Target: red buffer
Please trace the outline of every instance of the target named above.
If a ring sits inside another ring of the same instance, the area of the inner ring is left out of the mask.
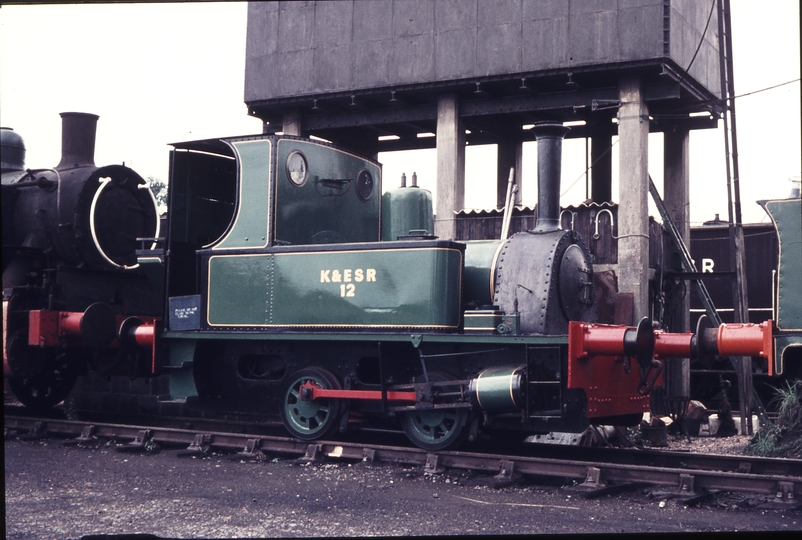
[[[569,322],[568,380],[567,387],[573,389],[582,389],[588,398],[588,416],[592,418],[627,414],[633,403],[639,403],[643,412],[649,411],[649,394],[654,385],[661,384],[662,363],[654,358],[654,334],[648,319],[643,319],[636,328],[576,322]]]
[[[156,339],[157,333],[156,326],[160,319],[150,318],[129,317],[121,323],[118,333],[120,345],[124,350],[131,350],[138,347],[150,352],[151,360],[151,373],[156,373]]]
[[[99,349],[109,347],[117,336],[117,318],[109,306],[102,303],[91,304],[84,312],[75,312],[44,310],[34,310],[29,312],[28,345],[36,347],[55,347],[63,345],[62,340],[75,341],[77,345],[81,345]]]
[[[717,328],[711,327],[707,317],[701,317],[698,323],[696,333],[673,334],[660,331],[654,331],[654,354],[656,358],[677,357],[700,358],[708,356],[759,356],[769,359],[773,358],[773,321],[768,320],[758,324],[750,323],[734,323],[722,324]],[[769,375],[773,375],[773,366],[770,360],[769,365]]]
[[[83,312],[44,310],[33,310],[29,312],[28,345],[41,348],[56,347],[87,347],[98,349],[121,347],[125,350],[137,347],[149,350],[151,357],[151,373],[156,371],[156,325],[159,319],[152,317],[125,317],[115,314],[107,304],[97,303],[91,305]]]

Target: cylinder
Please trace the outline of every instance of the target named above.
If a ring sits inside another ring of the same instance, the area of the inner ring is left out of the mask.
[[[623,326],[611,326],[593,325],[583,325],[583,357],[602,356],[619,356],[624,354],[624,339],[628,329]]]
[[[83,312],[61,312],[59,315],[59,335],[64,336],[77,337],[81,335],[81,323],[83,316]]]
[[[655,338],[654,351],[655,356],[662,358],[669,357],[690,357],[692,353],[692,343],[694,334],[690,333],[670,333],[655,331],[654,336]]]
[[[772,353],[772,335],[771,320],[759,324],[745,323],[737,323],[723,324],[718,328],[717,335],[718,353],[722,356],[759,356],[771,359]]]
[[[135,347],[152,348],[155,338],[155,325],[152,323],[146,323],[138,317],[133,316],[124,320],[118,331],[118,337],[120,344],[123,348],[129,349]]]
[[[83,312],[60,312],[58,326],[60,336],[67,337],[81,337],[87,346],[99,349],[108,347],[116,336],[117,331],[115,315],[110,307],[103,303],[94,303]]]
[[[137,327],[134,331],[134,338],[136,343],[141,347],[152,347],[155,337],[155,327],[152,323],[148,325],[144,325]]]
[[[765,321],[759,324],[747,323],[734,323],[722,324],[717,328],[711,326],[707,317],[703,316],[699,320],[692,344],[691,357],[709,357],[717,355],[724,357],[729,356],[760,356],[768,359],[772,358],[774,353],[773,332],[773,324],[772,320]]]
[[[562,140],[570,129],[557,122],[541,122],[535,124],[533,131],[537,142],[538,162],[538,205],[536,227],[530,232],[547,232],[559,229],[561,160],[562,148]]]
[[[569,354],[571,359],[583,359],[598,356],[627,356],[634,357],[642,368],[648,369],[654,356],[656,339],[649,320],[644,317],[636,328],[617,326],[579,323],[575,321],[569,322]]]
[[[469,383],[469,392],[476,405],[482,410],[490,412],[513,412],[521,409],[523,405],[522,391],[524,366],[511,367],[504,366],[489,368],[483,371]]]

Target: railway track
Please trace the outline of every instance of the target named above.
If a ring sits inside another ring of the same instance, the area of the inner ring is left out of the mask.
[[[691,502],[717,490],[769,496],[781,506],[795,507],[802,498],[802,460],[695,454],[649,450],[645,451],[559,447],[560,458],[554,457],[554,449],[539,446],[527,455],[451,451],[431,452],[416,448],[343,441],[317,441],[310,443],[287,437],[223,430],[219,421],[206,424],[194,419],[190,428],[102,423],[56,419],[46,419],[5,415],[5,433],[15,433],[23,437],[41,436],[66,438],[65,444],[93,443],[100,439],[125,440],[116,447],[121,451],[143,451],[153,444],[180,449],[185,453],[204,454],[212,450],[233,452],[246,459],[266,454],[294,456],[309,460],[344,460],[398,463],[423,467],[425,472],[434,474],[449,469],[464,469],[496,474],[500,481],[511,480],[520,475],[569,479],[578,483],[586,498],[650,486],[661,488]]]

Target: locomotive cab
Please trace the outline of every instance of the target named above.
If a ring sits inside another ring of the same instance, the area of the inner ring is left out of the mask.
[[[381,170],[377,164],[320,142],[291,137],[260,136],[254,137],[208,140],[174,144],[171,160],[168,266],[168,296],[200,294],[199,269],[195,257],[198,250],[246,250],[288,245],[304,245],[378,241],[380,233]]]
[[[171,239],[190,244],[196,249],[220,249],[378,241],[380,233],[381,170],[379,165],[322,142],[285,136],[261,136],[255,137],[207,140],[173,144],[171,177]]]
[[[180,331],[201,330],[278,331],[295,328],[350,328],[356,330],[387,328],[456,329],[461,325],[460,302],[464,245],[449,241],[421,240],[405,242],[381,242],[381,169],[379,164],[326,143],[292,137],[264,136],[178,144],[173,155],[169,244],[167,255],[168,328]],[[190,322],[180,316],[188,311],[198,314]]]

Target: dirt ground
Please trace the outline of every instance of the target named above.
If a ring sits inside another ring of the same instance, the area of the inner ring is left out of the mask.
[[[643,491],[591,500],[584,499],[576,488],[559,485],[538,485],[528,481],[495,490],[491,477],[451,470],[442,475],[426,475],[420,470],[393,465],[332,462],[305,463],[292,459],[243,460],[216,454],[203,458],[179,456],[174,449],[148,454],[120,453],[107,443],[91,448],[66,447],[54,440],[26,441],[8,437],[5,443],[5,483],[6,537],[11,539],[78,538],[83,535],[150,533],[161,537],[186,538],[283,537],[401,535],[464,535],[745,531],[802,531],[802,511],[767,509],[733,494],[721,494],[701,507],[685,507],[665,493],[661,495]]]

